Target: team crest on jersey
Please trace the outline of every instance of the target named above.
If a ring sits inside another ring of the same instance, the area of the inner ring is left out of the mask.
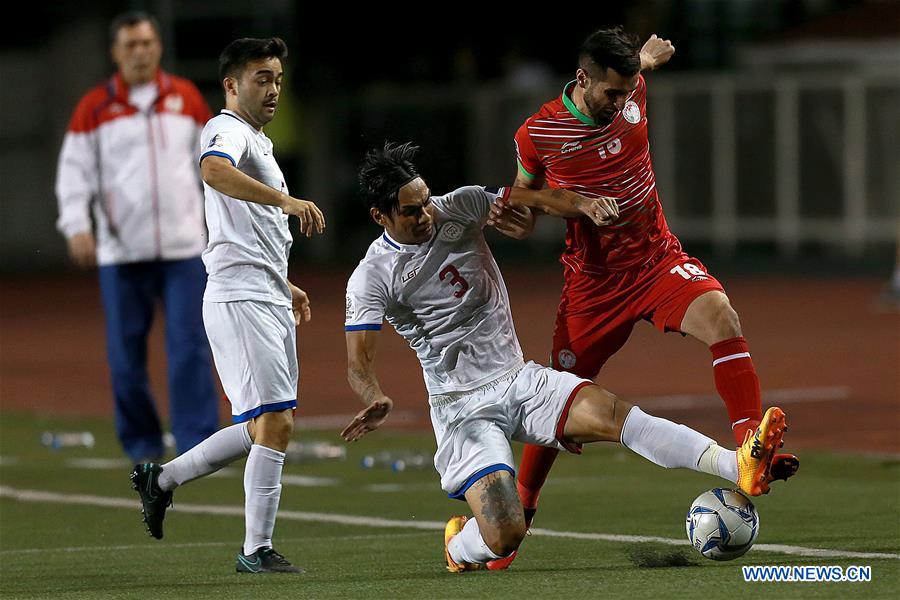
[[[625,119],[628,123],[637,124],[641,119],[641,114],[638,105],[634,101],[628,100],[625,105],[622,112]]]
[[[562,349],[558,354],[559,365],[565,369],[570,369],[574,367],[577,361],[577,357],[571,350],[567,349]]]
[[[458,241],[462,236],[464,231],[464,227],[458,223],[454,222],[448,222],[441,227],[438,236],[441,241],[450,242]]]
[[[211,139],[208,145],[208,148],[216,147],[216,146],[220,147],[223,145],[222,143],[220,134],[215,134]]]
[[[168,112],[179,113],[183,112],[184,104],[184,100],[182,96],[178,94],[173,94],[166,97],[163,106],[164,110]]]

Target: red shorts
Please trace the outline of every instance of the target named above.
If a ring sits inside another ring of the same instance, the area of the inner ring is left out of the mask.
[[[555,326],[551,364],[554,368],[571,372],[583,378],[593,378],[608,359],[624,345],[637,321],[642,319],[650,321],[661,331],[680,331],[681,322],[691,302],[704,293],[712,291],[724,291],[722,285],[712,276],[708,274],[704,265],[677,248],[663,255],[647,265],[631,270],[592,275],[567,267]]]

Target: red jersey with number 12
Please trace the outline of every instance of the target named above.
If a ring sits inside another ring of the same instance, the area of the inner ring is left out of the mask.
[[[637,87],[629,96],[624,107],[607,126],[600,126],[576,107],[570,96],[575,82],[568,83],[560,97],[545,104],[519,128],[515,136],[519,169],[527,177],[544,176],[548,187],[567,189],[592,198],[602,196],[614,198],[619,205],[619,218],[610,226],[598,227],[586,217],[567,219],[566,248],[560,261],[577,271],[594,274],[625,270],[641,266],[667,250],[680,248],[680,244],[667,226],[658,197],[650,156],[646,110],[646,81],[640,75]]]

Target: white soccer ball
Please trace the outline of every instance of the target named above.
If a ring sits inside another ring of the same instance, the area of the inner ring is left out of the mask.
[[[757,537],[759,529],[759,516],[753,503],[738,490],[716,488],[699,495],[691,505],[686,518],[686,530],[689,541],[703,556],[713,560],[726,561],[742,556],[751,548]]]

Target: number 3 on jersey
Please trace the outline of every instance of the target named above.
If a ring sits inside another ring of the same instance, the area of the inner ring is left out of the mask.
[[[697,266],[691,263],[683,263],[685,264],[673,267],[669,272],[672,274],[678,274],[686,280],[689,280],[698,277],[706,278],[708,277],[707,273]]]
[[[464,279],[453,265],[448,265],[441,270],[439,274],[440,281],[443,281],[449,277],[449,284],[454,287],[459,285],[459,289],[456,290],[453,295],[457,298],[461,298],[469,288],[468,282]]]

